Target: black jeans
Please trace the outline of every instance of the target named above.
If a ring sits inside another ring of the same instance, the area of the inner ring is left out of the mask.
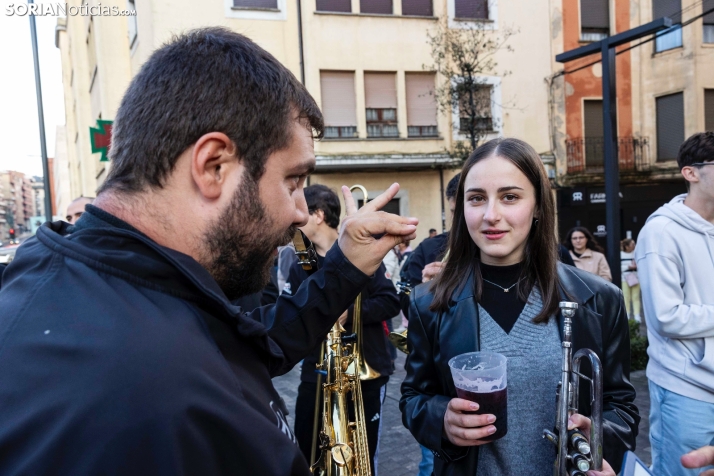
[[[389,377],[384,376],[376,379],[361,382],[365,420],[369,450],[370,461],[372,468],[372,475],[376,474],[374,457],[377,451],[379,440],[379,434],[381,419],[381,410],[386,392],[386,387]],[[295,409],[295,425],[294,432],[301,450],[309,464],[313,435],[313,426],[317,384],[310,382],[301,382],[299,386]],[[319,405],[320,413],[322,409],[322,391],[319,396],[320,400]],[[318,429],[322,424],[322,414],[318,420]],[[316,449],[315,461],[319,456],[319,449]]]

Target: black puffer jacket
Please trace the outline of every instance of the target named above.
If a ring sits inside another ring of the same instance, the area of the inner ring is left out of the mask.
[[[479,350],[479,326],[476,303],[473,297],[473,277],[469,278],[453,295],[453,305],[449,311],[440,315],[428,310],[433,298],[428,285],[419,285],[412,294],[408,343],[411,351],[406,362],[407,375],[401,387],[402,395],[400,403],[404,424],[421,444],[433,450],[437,457],[434,461],[435,476],[472,476],[476,474],[479,447],[457,447],[442,437],[444,416],[448,402],[457,395],[448,365],[448,359],[460,354]],[[579,307],[573,319],[573,353],[582,348],[590,348],[597,353],[603,365],[604,457],[618,473],[626,450],[634,450],[639,421],[638,409],[634,404],[635,391],[629,380],[630,362],[629,332],[622,294],[615,286],[592,274],[558,263],[558,270],[562,299],[577,302]],[[589,390],[584,381],[580,390],[579,410],[581,414],[590,417]],[[590,364],[584,360],[580,370],[587,376],[590,372]],[[559,326],[562,338],[562,316],[559,316]]]

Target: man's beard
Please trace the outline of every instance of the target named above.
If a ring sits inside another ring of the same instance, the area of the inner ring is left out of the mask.
[[[292,226],[283,232],[274,231],[274,222],[267,214],[258,194],[258,183],[246,172],[243,182],[235,194],[226,210],[222,213],[219,219],[209,227],[206,238],[206,258],[201,263],[215,279],[230,301],[240,297],[258,292],[266,286],[270,279],[270,270],[274,262],[276,248],[286,244],[291,240],[298,228]]]

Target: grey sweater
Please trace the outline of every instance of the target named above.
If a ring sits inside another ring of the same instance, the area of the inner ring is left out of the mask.
[[[508,387],[508,432],[503,438],[480,447],[477,474],[481,476],[515,476],[526,475],[539,476],[552,474],[555,455],[554,445],[541,437],[543,430],[554,428],[556,405],[556,388],[560,377],[561,359],[561,344],[556,320],[551,318],[547,324],[535,324],[531,321],[542,310],[542,300],[539,292],[535,287],[526,305],[510,333],[506,333],[479,304],[481,349],[501,353],[507,357]]]

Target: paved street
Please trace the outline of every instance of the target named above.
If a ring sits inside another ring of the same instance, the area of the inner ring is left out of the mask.
[[[416,476],[420,457],[419,447],[411,435],[402,424],[398,404],[400,394],[399,387],[405,375],[404,368],[405,355],[398,352],[397,370],[391,377],[387,387],[387,396],[383,413],[383,423],[379,457],[379,474],[393,476]],[[646,378],[643,371],[633,372],[631,379],[637,390],[636,403],[639,409],[642,420],[640,426],[640,433],[637,439],[637,455],[649,465],[651,458],[651,453],[648,438],[648,425],[649,397]],[[273,380],[275,386],[285,401],[290,412],[294,411],[294,404],[297,394],[297,387],[299,383],[299,368],[297,367],[288,374]],[[294,422],[292,413],[287,417],[292,428]]]

